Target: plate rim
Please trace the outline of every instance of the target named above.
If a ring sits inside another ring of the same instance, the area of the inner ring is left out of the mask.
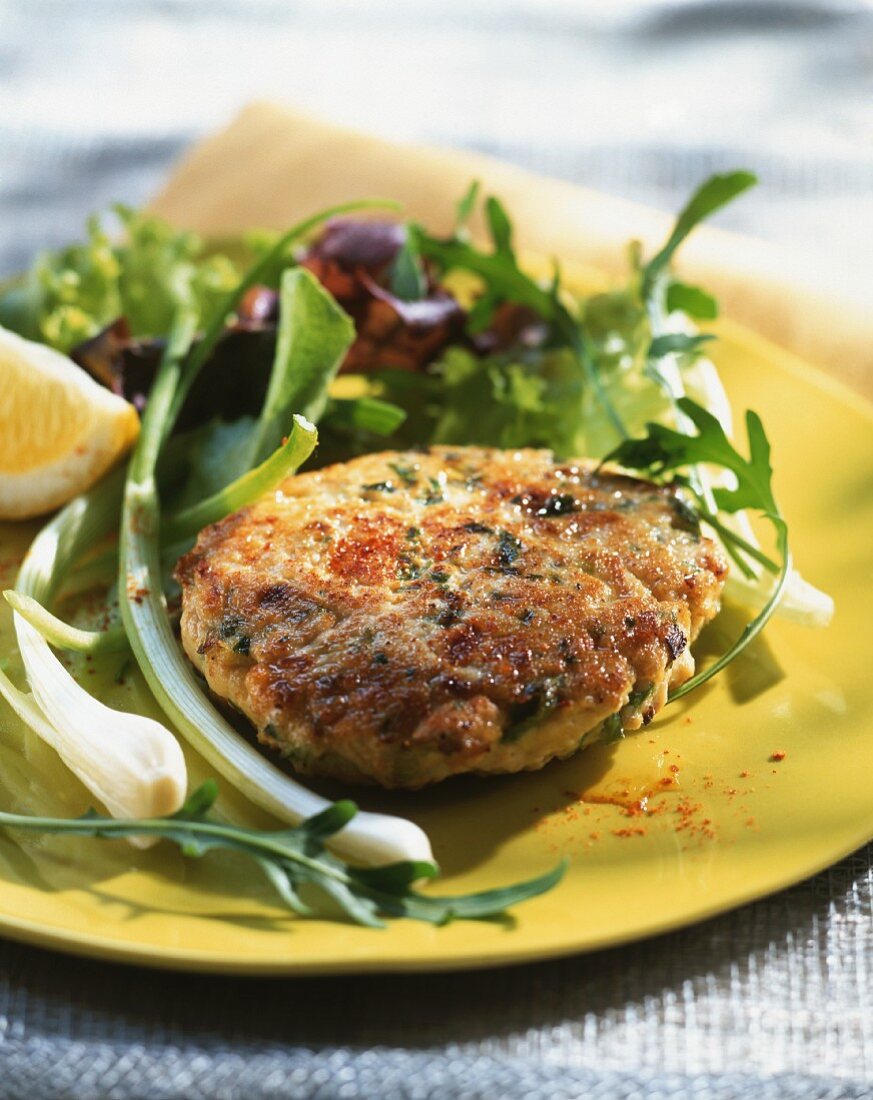
[[[57,951],[61,954],[119,965],[131,965],[159,971],[266,978],[313,977],[372,974],[448,973],[491,970],[584,955],[649,939],[694,926],[813,878],[873,840],[873,819],[850,842],[828,850],[821,859],[806,865],[801,873],[791,872],[778,879],[768,878],[766,887],[755,886],[694,910],[685,909],[673,917],[580,942],[564,941],[559,944],[500,950],[478,947],[460,955],[399,958],[353,957],[314,961],[222,955],[212,952],[196,954],[186,949],[142,947],[77,932],[61,932],[39,923],[0,914],[0,933],[17,942]],[[390,933],[390,927],[369,930],[374,936]]]
[[[0,934],[14,941],[68,955],[119,965],[129,965],[162,971],[258,977],[332,977],[357,974],[428,973],[488,970],[580,955],[645,940],[690,927],[808,880],[873,840],[873,808],[870,818],[853,830],[842,830],[839,841],[826,849],[816,859],[782,875],[767,877],[766,885],[751,885],[713,903],[685,909],[667,918],[623,928],[621,932],[574,940],[571,936],[561,942],[517,948],[476,946],[447,957],[442,955],[398,957],[343,955],[331,960],[222,954],[212,951],[197,953],[187,948],[156,947],[58,928],[40,921],[0,913]],[[742,324],[723,318],[713,325],[739,343],[756,347],[777,369],[828,394],[873,424],[873,401],[840,380]]]

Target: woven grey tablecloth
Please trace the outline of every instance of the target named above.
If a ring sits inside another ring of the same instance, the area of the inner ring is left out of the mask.
[[[822,1100],[873,1096],[873,1060],[870,1055],[871,853],[864,852],[797,888],[685,931],[590,956],[477,974],[260,981],[169,975],[57,957],[7,943],[0,948],[0,1095],[12,1098],[229,1098],[294,1097],[438,1100],[446,1096],[539,1100],[578,1097],[660,1100],[725,1098]]]
[[[244,0],[0,0],[0,274],[26,265],[34,250],[75,236],[86,213],[116,198],[139,202],[156,186],[177,151],[255,95],[274,95],[383,133],[470,146],[632,197],[674,208],[699,178],[717,168],[746,164],[760,171],[764,187],[724,216],[722,222],[827,253],[847,271],[868,265],[873,218],[873,13],[862,3],[703,3],[444,0],[440,3]],[[802,885],[689,930],[592,956],[481,974],[262,981],[159,974],[70,959],[0,941],[0,1097],[115,1098],[281,1097],[358,1098],[591,1098],[811,1100],[873,1097],[873,847]]]

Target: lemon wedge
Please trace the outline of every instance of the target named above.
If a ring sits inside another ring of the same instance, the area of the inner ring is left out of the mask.
[[[86,372],[61,353],[0,327],[0,519],[23,519],[49,512],[90,487],[117,459],[131,449],[139,431],[139,416],[132,405],[95,382]]]

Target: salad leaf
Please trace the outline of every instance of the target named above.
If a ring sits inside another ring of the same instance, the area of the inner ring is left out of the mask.
[[[186,398],[202,367],[210,358],[224,334],[228,320],[237,310],[248,291],[262,283],[266,274],[275,269],[279,261],[294,262],[288,259],[288,251],[315,229],[338,215],[362,209],[381,208],[396,208],[397,204],[389,200],[366,199],[344,203],[328,208],[296,224],[276,238],[271,247],[250,267],[236,284],[224,294],[211,314],[200,341],[190,350],[176,388],[174,403],[162,425],[162,440],[167,438],[175,425]]]
[[[261,464],[250,469],[228,485],[185,509],[169,516],[163,525],[161,534],[165,544],[171,546],[194,538],[201,529],[244,507],[274,487],[297,470],[310,455],[316,446],[317,433],[313,425],[303,417],[295,415],[286,441]]]
[[[648,354],[650,358],[656,359],[661,358],[669,354],[680,353],[690,353],[696,351],[705,343],[715,339],[712,334],[667,333],[654,337],[650,344]]]
[[[190,291],[199,315],[209,316],[222,296],[239,280],[239,269],[225,254],[205,255],[204,243],[195,234],[178,231],[151,215],[123,206],[115,206],[123,230],[122,241],[117,247],[119,262],[118,289],[121,307],[119,313],[126,317],[134,335],[159,334],[169,332],[178,298],[174,290],[181,269],[190,264]]]
[[[450,335],[456,321],[464,317],[455,298],[440,289],[420,299],[409,301],[399,298],[381,286],[365,273],[361,273],[360,280],[374,300],[383,302],[391,307],[401,321],[411,329],[421,332],[429,328],[436,329],[443,325],[448,326],[446,331]]]
[[[440,396],[438,414],[430,430],[432,442],[444,444],[477,444],[513,448],[527,446],[547,446],[563,457],[577,453],[583,427],[578,418],[583,381],[576,361],[569,349],[554,349],[525,361],[523,356],[493,356],[483,361],[465,349],[451,348],[436,367]]]
[[[427,291],[427,282],[420,257],[413,238],[407,233],[404,242],[393,262],[390,275],[390,290],[396,298],[406,301],[415,301],[424,297]]]
[[[481,186],[479,180],[473,180],[464,194],[456,205],[455,235],[459,236],[466,231],[467,225],[475,209]]]
[[[211,851],[233,851],[257,860],[287,907],[303,917],[329,916],[336,907],[352,922],[373,928],[384,928],[383,916],[409,918],[441,926],[454,919],[482,920],[503,918],[508,908],[545,892],[561,881],[567,863],[563,861],[544,875],[502,888],[466,895],[443,897],[425,895],[410,888],[418,879],[435,877],[437,866],[427,861],[408,861],[372,868],[360,868],[348,864],[325,848],[325,842],[347,826],[357,813],[357,807],[350,801],[337,802],[294,827],[270,831],[245,828],[212,820],[207,816],[217,797],[217,785],[211,779],[191,794],[182,809],[171,816],[141,820],[112,819],[91,811],[76,819],[56,819],[0,812],[0,828],[107,839],[132,836],[166,839],[178,845],[185,856],[196,859]]]
[[[719,316],[718,304],[715,298],[702,288],[677,281],[672,281],[667,288],[666,297],[667,312],[679,311],[696,320],[714,320]]]
[[[40,256],[18,296],[19,314],[14,320],[17,329],[25,329],[65,353],[123,315],[134,336],[167,334],[176,302],[173,287],[182,271],[189,273],[191,292],[200,313],[208,314],[224,292],[238,281],[239,274],[233,261],[224,254],[207,255],[203,243],[196,235],[175,230],[158,218],[119,204],[111,209],[122,233],[117,240],[98,215],[88,220],[86,242]]]
[[[673,230],[664,246],[643,268],[642,296],[647,297],[651,292],[656,280],[667,267],[676,251],[694,228],[707,217],[723,207],[733,199],[757,183],[757,177],[751,172],[739,170],[724,174],[713,175],[696,191],[677,217]]]
[[[262,324],[237,321],[225,330],[210,356],[208,369],[198,378],[187,395],[177,422],[177,430],[189,430],[216,418],[230,420],[242,415],[256,416],[262,407],[275,354],[276,324]],[[70,350],[70,357],[98,381],[135,405],[140,412],[145,408],[165,346],[164,337],[133,338],[124,319],[120,318],[91,338]]]
[[[407,414],[404,409],[397,405],[371,396],[364,395],[357,398],[329,398],[325,418],[331,429],[352,434],[361,432],[379,436],[390,436],[404,423]]]
[[[217,419],[174,438],[179,461],[173,480],[164,479],[161,485],[162,495],[174,509],[181,510],[195,505],[201,500],[220,492],[241,472],[246,470],[251,447],[251,440],[255,427],[255,419],[249,415],[228,422]]]
[[[308,271],[290,266],[282,277],[280,329],[259,420],[244,417],[226,424],[219,421],[206,425],[183,442],[182,450],[189,449],[189,481],[176,484],[175,508],[193,507],[204,497],[216,497],[229,483],[242,477],[257,463],[263,451],[264,459],[278,447],[291,420],[292,412],[302,407],[309,419],[318,418],[327,401],[327,389],[355,332],[351,321]],[[193,339],[177,366],[178,375],[170,407],[154,422],[153,445],[160,449],[184,409],[186,395],[197,392],[198,375],[220,345],[227,342],[226,321],[233,316],[247,292],[256,285],[296,241],[338,213],[385,204],[373,199],[334,206],[301,222],[279,236],[219,302],[199,339]],[[196,298],[189,294],[184,311],[198,318]],[[157,381],[149,394],[152,401],[157,387]],[[257,394],[261,384],[254,384]]]
[[[625,441],[604,458],[603,462],[614,461],[627,468],[636,470],[655,480],[663,479],[666,474],[702,463],[715,465],[731,472],[736,480],[735,488],[714,488],[713,494],[719,508],[728,514],[754,508],[774,526],[779,560],[778,573],[769,597],[760,612],[745,628],[740,637],[716,662],[693,677],[671,694],[671,701],[687,694],[717,674],[741,653],[761,631],[775,612],[791,572],[791,556],[788,543],[788,528],[773,495],[769,442],[759,416],[751,410],[745,414],[749,453],[748,459],[734,448],[717,418],[687,396],[677,400],[678,409],[696,426],[697,434],[683,433],[657,423],[648,423],[646,437]],[[697,507],[705,512],[705,502],[696,496]],[[705,514],[700,517],[712,522],[716,517]],[[693,486],[686,482],[686,489],[693,493]]]
[[[440,240],[430,235],[419,226],[412,227],[422,255],[436,264],[445,272],[455,269],[467,270],[480,277],[485,285],[482,300],[485,308],[471,313],[473,331],[480,330],[499,302],[510,302],[529,309],[552,327],[554,341],[571,349],[593,394],[619,437],[628,436],[623,422],[607,392],[580,323],[563,302],[558,272],[548,288],[544,288],[521,269],[512,247],[512,229],[510,219],[497,199],[492,196],[486,200],[485,211],[493,246],[492,252],[485,252],[457,234],[448,240]]]
[[[393,221],[377,221],[338,217],[331,217],[320,236],[309,245],[301,258],[304,262],[314,259],[328,261],[346,271],[363,268],[373,273],[383,270],[393,262],[407,241],[407,233],[403,225]]]
[[[279,328],[274,364],[262,412],[251,442],[250,459],[255,463],[262,461],[280,444],[293,412],[317,424],[327,404],[329,388],[356,334],[353,322],[309,271],[301,268],[289,268],[281,279]]]

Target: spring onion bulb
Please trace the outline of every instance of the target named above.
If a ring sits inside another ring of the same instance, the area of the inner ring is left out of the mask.
[[[4,676],[0,677],[0,692],[33,731],[56,750],[70,769],[115,817],[153,816],[174,812],[184,803],[187,781],[185,761],[176,738],[158,722],[138,715],[112,710],[89,695],[64,668],[38,630],[16,610],[13,621],[32,696],[20,691]],[[24,607],[32,606],[27,600],[49,603],[69,566],[117,525],[124,471],[117,471],[89,493],[75,499],[38,534],[21,567],[15,590]]]
[[[58,752],[71,769],[115,817],[154,817],[174,813],[184,802],[187,785],[186,765],[179,743],[165,727],[148,717],[112,710],[84,691],[67,671],[34,627],[15,612],[15,624],[19,648],[35,702],[54,731],[37,730]]]

